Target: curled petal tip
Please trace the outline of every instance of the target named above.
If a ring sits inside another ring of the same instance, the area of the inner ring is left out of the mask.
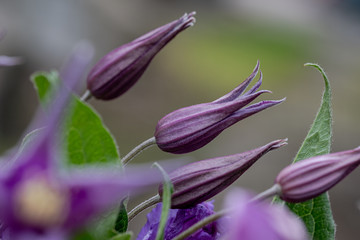
[[[182,17],[186,23],[185,22],[184,28],[187,28],[193,26],[196,22],[196,18],[193,16],[197,13],[195,12],[191,12],[190,14],[184,13],[186,14]]]
[[[282,139],[274,141],[275,144],[272,146],[272,150],[273,149],[279,148],[288,144],[288,138],[284,138],[286,139]]]

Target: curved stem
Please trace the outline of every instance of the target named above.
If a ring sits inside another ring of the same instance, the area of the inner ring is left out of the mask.
[[[220,218],[233,212],[233,209],[224,209],[205,218],[204,218],[184,231],[180,234],[176,236],[173,240],[183,240],[202,228],[214,221],[218,220]],[[280,187],[277,183],[275,185],[268,189],[262,192],[249,201],[252,201],[250,202],[257,201],[262,201],[270,197],[272,197],[280,193]]]
[[[270,188],[260,193],[250,200],[253,201],[262,201],[268,198],[273,197],[281,193],[281,189],[280,185],[276,184]]]
[[[81,96],[80,100],[84,102],[89,101],[87,100],[91,99],[92,96],[89,90],[85,90],[87,91]]]
[[[125,165],[133,159],[134,157],[147,148],[155,144],[156,144],[155,136],[143,142],[137,146],[132,150],[124,157],[123,157],[121,161],[123,165]]]
[[[209,216],[201,220],[184,231],[180,234],[176,236],[173,240],[182,240],[186,238],[200,229],[214,221],[215,221],[231,212],[230,209],[225,209]]]
[[[160,201],[160,197],[158,194],[143,202],[131,210],[128,214],[128,222],[130,222],[134,217],[147,208],[159,202]]]

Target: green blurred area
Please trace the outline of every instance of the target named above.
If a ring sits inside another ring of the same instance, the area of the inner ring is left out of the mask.
[[[191,29],[191,36],[188,35],[181,40],[184,47],[180,48],[172,48],[165,53],[164,69],[174,74],[177,78],[182,79],[182,84],[186,84],[188,88],[197,89],[205,88],[209,91],[229,90],[234,86],[233,82],[245,79],[251,72],[255,65],[258,59],[261,64],[261,70],[268,76],[277,76],[271,80],[271,86],[275,85],[286,84],[286,79],[288,79],[311,52],[309,45],[311,37],[302,32],[286,29],[276,28],[272,26],[250,25],[239,22],[225,23],[221,24],[216,21],[215,27],[211,22],[207,24],[213,28],[197,29]],[[270,84],[265,80],[264,85]]]

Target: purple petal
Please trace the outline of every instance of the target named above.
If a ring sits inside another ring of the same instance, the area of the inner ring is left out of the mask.
[[[251,196],[248,194],[240,190],[234,190],[226,197],[226,207],[232,210],[229,219],[226,219],[223,225],[228,227],[227,228],[225,239],[237,239],[256,240],[260,239],[275,240],[301,240],[308,239],[303,223],[285,207],[277,205],[271,205],[265,202],[251,201]]]
[[[0,55],[0,66],[13,66],[18,65],[23,63],[23,59],[19,57],[14,57],[6,56],[2,55],[1,57]]]
[[[73,228],[77,226],[82,225],[90,218],[109,209],[115,205],[120,203],[121,199],[132,193],[137,193],[141,190],[145,190],[151,185],[160,183],[161,179],[160,175],[156,169],[140,168],[136,170],[132,170],[126,171],[127,174],[122,173],[120,169],[101,169],[98,168],[90,170],[74,171],[68,176],[64,175],[62,181],[65,186],[69,189],[70,204],[68,217],[65,223],[65,228]]]
[[[169,214],[168,220],[165,229],[165,240],[170,240],[197,222],[206,217],[214,213],[213,208],[214,208],[212,202],[205,202],[188,209],[170,209]],[[137,235],[137,240],[154,240],[156,236],[157,230],[159,224],[161,213],[161,209],[162,205],[160,202],[147,216],[147,221],[145,225],[141,230],[138,236]],[[199,239],[204,240],[213,240],[218,239],[219,233],[217,227],[218,223],[214,222],[201,229],[187,238],[187,240],[195,240]]]
[[[251,82],[256,76],[259,70],[260,64],[260,62],[258,61],[251,75],[243,82],[240,85],[230,92],[222,97],[212,102],[215,103],[220,103],[234,100],[235,99],[240,96]],[[261,81],[260,80],[260,84],[259,87],[261,85]]]

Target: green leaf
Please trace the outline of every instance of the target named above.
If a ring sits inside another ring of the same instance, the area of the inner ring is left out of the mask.
[[[110,239],[111,240],[129,240],[131,239],[133,234],[131,233],[133,232],[125,232],[127,233],[122,233],[115,236]]]
[[[127,231],[128,223],[128,215],[125,204],[125,200],[124,199],[121,203],[116,220],[115,221],[115,227],[114,227],[117,232],[122,233]]]
[[[54,90],[57,88],[60,82],[58,73],[56,71],[52,71],[48,73],[46,72],[38,72],[32,75],[31,77],[31,81],[32,81],[37,92],[40,100],[40,103],[46,106],[49,104],[55,92]]]
[[[79,165],[92,163],[107,162],[114,162],[120,159],[118,151],[115,142],[113,138],[107,129],[103,124],[101,119],[97,113],[90,106],[76,98],[73,104],[73,112],[67,119],[65,125],[65,147],[69,164],[75,164]]]
[[[69,105],[70,111],[65,121],[63,133],[65,154],[65,158],[69,164],[73,164],[77,165],[98,163],[111,162],[119,161],[120,157],[118,151],[115,141],[103,123],[100,117],[92,107],[73,96]],[[37,91],[41,103],[46,106],[52,99],[60,83],[61,84],[58,73],[53,71],[49,73],[43,72],[32,74],[32,80]]]
[[[311,66],[317,68],[323,76],[325,83],[325,90],[323,94],[322,101],[320,108],[310,130],[294,160],[295,162],[315,156],[329,153],[330,151],[332,132],[331,94],[330,84],[324,71],[318,64],[308,63],[304,66]],[[294,204],[292,203],[286,203],[289,208],[303,220],[312,239],[321,240],[326,240],[335,239],[335,224],[332,215],[328,194],[326,193],[311,200],[301,203]]]
[[[164,232],[167,221],[170,208],[171,204],[171,196],[173,192],[173,186],[170,179],[168,175],[164,170],[159,164],[155,162],[154,165],[159,168],[164,178],[163,187],[162,204],[162,208],[161,217],[156,237],[156,240],[163,240],[164,238]]]

